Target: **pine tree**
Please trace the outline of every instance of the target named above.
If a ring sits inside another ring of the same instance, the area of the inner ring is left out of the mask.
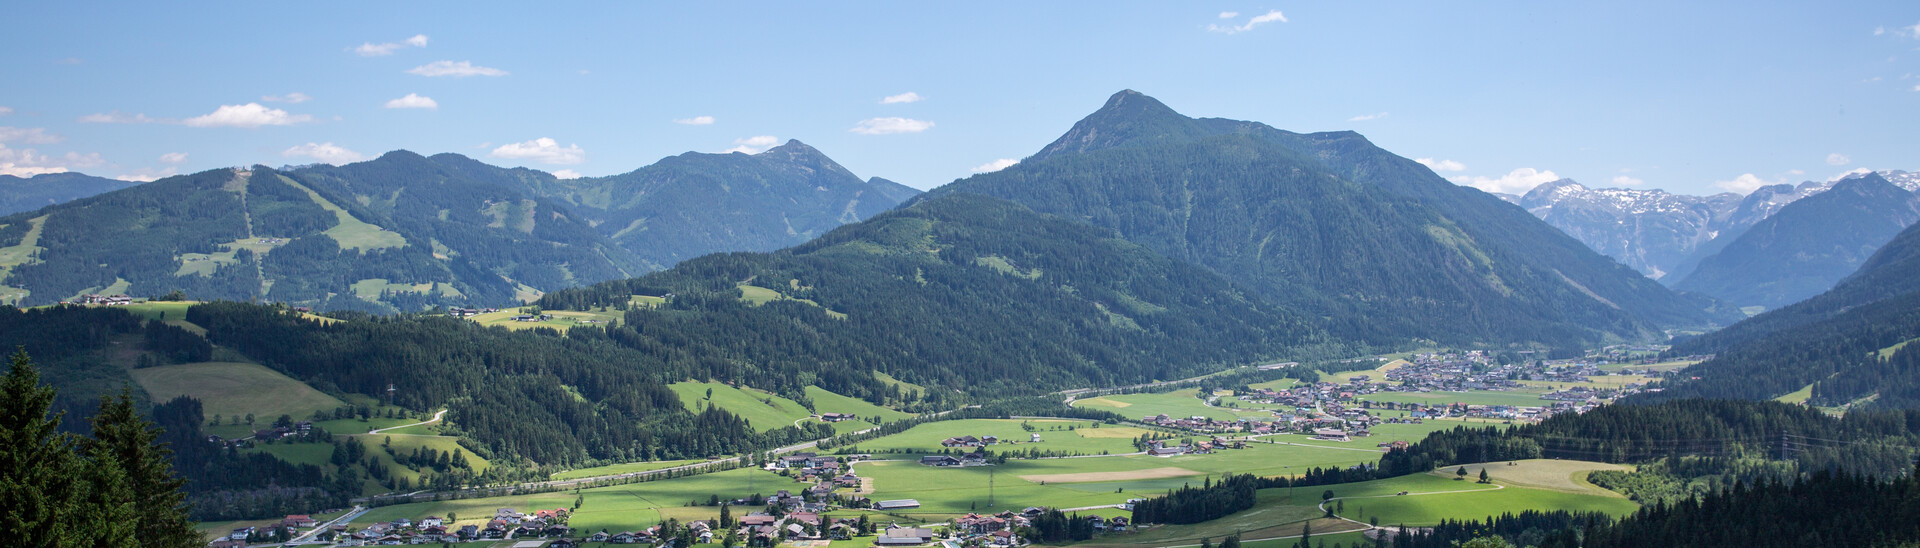
[[[1482,468],[1479,475],[1479,483],[1490,483],[1490,477],[1486,469]]]
[[[0,517],[0,537],[17,546],[54,547],[74,545],[74,512],[85,488],[80,482],[82,465],[70,449],[70,436],[57,431],[63,414],[48,415],[56,394],[54,389],[40,384],[39,375],[24,350],[20,349],[12,358],[12,367],[0,383]]]
[[[93,437],[82,443],[88,457],[95,460],[110,460],[124,477],[124,483],[136,514],[131,521],[137,525],[135,536],[143,546],[186,547],[200,546],[203,540],[188,517],[182,489],[186,482],[173,474],[172,451],[166,444],[158,442],[161,432],[137,412],[130,388],[124,388],[118,396],[103,397],[99,412],[92,419]]]

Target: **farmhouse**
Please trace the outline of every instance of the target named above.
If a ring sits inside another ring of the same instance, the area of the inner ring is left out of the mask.
[[[961,460],[951,456],[941,455],[936,456],[925,456],[920,459],[920,464],[930,466],[946,467],[947,466],[958,466],[962,464]]]
[[[880,501],[875,504],[875,508],[881,510],[912,509],[920,507],[920,503],[915,499],[900,499],[896,500],[890,500]]]
[[[846,420],[851,420],[857,418],[856,414],[849,413],[845,414],[828,412],[821,415],[821,420],[828,422],[838,422]]]

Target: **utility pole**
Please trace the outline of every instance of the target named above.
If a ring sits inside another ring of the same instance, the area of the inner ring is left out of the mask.
[[[995,469],[990,467],[989,472],[989,508],[994,507],[994,485]]]

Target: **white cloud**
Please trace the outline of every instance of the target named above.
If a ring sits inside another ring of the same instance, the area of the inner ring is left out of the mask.
[[[261,97],[261,100],[267,102],[273,102],[300,103],[312,100],[312,96],[299,92],[294,92],[281,96],[269,95]]]
[[[189,156],[188,153],[181,152],[165,153],[158,158],[160,162],[170,164],[180,164],[185,162]]]
[[[359,161],[365,159],[364,155],[329,142],[323,143],[316,143],[310,142],[305,144],[291,147],[281,153],[286,157],[308,157],[324,163],[337,165]]]
[[[551,172],[551,174],[560,179],[575,179],[583,177],[580,173],[570,169],[562,169]]]
[[[1806,174],[1803,170],[1795,169],[1789,169],[1788,174],[1797,176]]]
[[[972,173],[986,173],[998,171],[1012,166],[1019,163],[1020,159],[1010,158],[1001,158],[972,168]]]
[[[1885,32],[1885,26],[1878,26],[1873,30],[1872,35],[1877,36],[1883,35]]]
[[[168,121],[149,117],[143,114],[125,114],[118,111],[114,111],[107,113],[96,113],[83,116],[77,119],[82,123],[116,123],[125,124],[148,123],[156,123]]]
[[[848,131],[866,135],[879,135],[903,133],[918,133],[931,128],[935,125],[933,122],[896,117],[883,117],[864,120]]]
[[[1644,180],[1626,175],[1620,175],[1612,178],[1611,181],[1614,185],[1621,186],[1639,186],[1644,184]]]
[[[61,142],[64,138],[58,135],[46,133],[44,128],[19,128],[7,126],[0,126],[0,143],[14,142],[30,144],[48,144]]]
[[[1715,183],[1715,186],[1724,190],[1741,194],[1749,194],[1760,187],[1769,185],[1770,183],[1750,173],[1746,173],[1728,181],[1719,181]]]
[[[143,168],[137,169],[131,172],[122,174],[113,178],[124,181],[141,182],[151,182],[160,178],[172,176],[178,174],[178,168],[174,167],[168,167],[163,169]]]
[[[754,136],[734,140],[734,146],[721,152],[726,153],[739,152],[749,154],[756,154],[779,144],[779,140],[774,136]]]
[[[912,103],[924,100],[924,98],[916,93],[912,91],[895,95],[887,96],[881,99],[880,103],[884,104],[907,103]]]
[[[1868,168],[1855,168],[1830,177],[1827,181],[1832,182],[1859,175],[1862,175],[1874,172]]]
[[[689,118],[675,119],[673,123],[685,125],[711,125],[715,123],[715,118],[712,116],[706,116],[702,115]]]
[[[509,73],[499,69],[474,65],[469,61],[454,62],[446,60],[441,60],[408,70],[408,73],[429,77],[450,76],[456,77],[479,76],[504,76]]]
[[[1920,92],[1920,85],[1915,85],[1913,89],[1913,91]]]
[[[104,160],[96,153],[83,155],[72,151],[58,157],[41,154],[33,149],[13,149],[0,142],[0,175],[11,175],[21,177],[31,177],[35,175],[66,172],[72,169],[92,167],[104,164]]]
[[[206,115],[185,119],[183,124],[193,127],[229,127],[252,128],[271,125],[277,126],[290,125],[312,121],[312,116],[303,114],[290,114],[284,110],[268,108],[257,103],[249,103],[244,105],[222,105],[215,111]]]
[[[350,50],[363,57],[384,56],[391,55],[397,50],[407,47],[425,47],[428,42],[428,37],[422,33],[398,42],[389,42],[377,44],[367,42]]]
[[[385,103],[384,107],[390,109],[437,109],[438,105],[436,101],[428,97],[418,95],[410,92],[409,94],[403,97],[391,100]]]
[[[1437,160],[1433,158],[1419,158],[1414,161],[1430,168],[1432,170],[1438,172],[1454,172],[1463,171],[1467,168],[1463,163],[1452,160]]]
[[[1385,118],[1389,116],[1389,112],[1378,112],[1380,113],[1367,114],[1355,116],[1348,119],[1347,122],[1367,121]]]
[[[1920,38],[1920,23],[1917,23],[1909,27],[1904,28],[1905,32],[1909,37]]]
[[[1252,17],[1244,25],[1228,25],[1210,24],[1207,29],[1212,32],[1231,34],[1253,30],[1258,25],[1276,21],[1284,23],[1290,21],[1278,10],[1271,10],[1265,14]],[[1236,12],[1222,12],[1222,18],[1229,19],[1233,17],[1223,17],[1230,13],[1238,17]]]
[[[1489,192],[1520,194],[1542,184],[1562,178],[1550,170],[1543,171],[1532,168],[1518,168],[1505,175],[1497,178],[1478,176],[1455,176],[1448,179],[1456,184],[1473,187]]]
[[[1217,16],[1221,19],[1230,19],[1238,17],[1239,13],[1232,11],[1224,11]]]
[[[1851,161],[1850,157],[1836,152],[1828,155],[1825,160],[1828,165],[1837,166],[1848,165]]]
[[[0,116],[9,115],[14,112],[14,108],[4,106],[0,106]]]
[[[585,151],[575,143],[564,148],[558,145],[557,141],[551,138],[542,137],[531,141],[506,144],[494,149],[489,155],[493,157],[511,159],[526,159],[548,164],[578,164],[585,161]]]

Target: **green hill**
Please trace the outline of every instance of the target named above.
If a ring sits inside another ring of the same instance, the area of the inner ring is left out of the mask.
[[[1269,357],[1346,351],[1306,319],[1275,309],[1218,276],[1114,237],[1108,230],[1035,213],[1013,203],[977,195],[947,194],[837,229],[806,244],[777,252],[709,255],[648,276],[548,294],[538,304],[547,309],[588,309],[623,305],[634,295],[672,295],[661,308],[628,311],[625,324],[651,336],[627,343],[645,349],[670,338],[650,334],[662,329],[692,337],[683,343],[740,361],[742,367],[792,367],[826,379],[844,379],[821,387],[876,403],[898,401],[901,389],[872,375],[873,370],[918,385],[956,388],[970,394],[1033,393],[1040,390],[1184,377]],[[804,376],[749,384],[787,394],[816,383]],[[780,294],[760,305],[744,301],[740,283]],[[946,398],[943,390],[928,390],[928,398]]]
[[[1113,229],[1123,237],[1175,259],[1198,264],[1250,288],[1263,300],[1328,320],[1332,333],[1381,343],[1419,338],[1459,344],[1532,343],[1567,346],[1656,338],[1662,326],[1708,324],[1716,318],[1699,302],[1684,298],[1597,253],[1513,205],[1485,193],[1449,183],[1417,163],[1381,150],[1353,132],[1294,134],[1253,122],[1187,118],[1149,97],[1129,90],[1118,94],[1039,153],[1010,168],[957,181],[929,194],[976,193],[1010,199],[1038,211]]]
[[[416,310],[436,305],[497,305],[535,297],[541,292],[640,272],[641,262],[556,205],[521,193],[510,181],[546,175],[528,170],[505,170],[451,155],[430,159],[399,150],[365,163],[280,170],[259,166],[243,170],[222,169],[175,177],[0,219],[0,283],[15,289],[22,304],[45,304],[92,292],[157,295],[180,289],[200,299],[271,300],[323,309]]]
[[[1920,337],[1920,275],[1920,223],[1905,229],[1863,262],[1862,267],[1826,292],[1791,305],[1759,315],[1722,330],[1677,343],[1669,353],[1675,355],[1716,354],[1716,358],[1688,368],[1686,378],[1669,383],[1664,392],[1647,396],[1647,400],[1695,396],[1767,400],[1810,388],[1808,403],[1823,406],[1858,404],[1920,410],[1920,346],[1906,343]]]

